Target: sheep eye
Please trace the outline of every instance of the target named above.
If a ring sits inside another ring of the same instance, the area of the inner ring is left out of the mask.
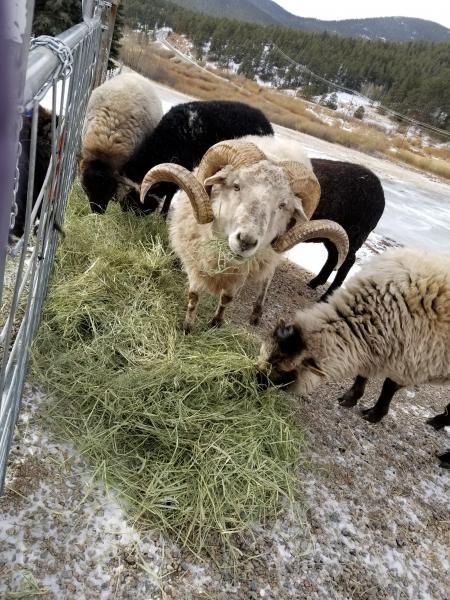
[[[234,191],[240,191],[240,187],[239,184],[235,183],[233,186]]]
[[[282,202],[279,204],[279,208],[282,209],[286,207],[287,205],[287,203],[286,202]]]

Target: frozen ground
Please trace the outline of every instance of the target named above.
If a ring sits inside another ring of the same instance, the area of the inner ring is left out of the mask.
[[[416,394],[412,391],[399,393],[387,418],[374,427],[362,419],[358,409],[341,409],[336,401],[350,382],[323,387],[306,399],[285,396],[310,438],[310,464],[298,473],[300,505],[275,523],[256,529],[239,546],[251,559],[239,561],[233,570],[227,557],[222,557],[220,569],[215,563],[194,557],[153,531],[142,531],[131,524],[111,493],[94,483],[94,474],[70,445],[58,442],[42,417],[47,398],[28,386],[13,447],[0,525],[0,597],[8,598],[7,592],[23,593],[14,597],[34,597],[33,590],[46,600],[85,599],[153,600],[158,598],[236,600],[270,599],[357,600],[448,600],[450,475],[439,468],[434,454],[450,444],[448,432],[436,432],[424,424],[427,417],[439,413],[448,401],[445,389],[425,386]],[[321,290],[304,292],[308,274],[287,261],[279,269],[269,292],[264,328],[272,328],[279,313],[288,315],[317,298]],[[247,289],[229,314],[234,323],[242,325],[247,321],[254,292]],[[380,389],[379,380],[369,385],[363,405],[373,403]]]
[[[42,417],[46,396],[27,386],[12,451],[0,526],[0,598],[22,598],[107,600],[112,599],[152,600],[160,598],[238,600],[273,599],[354,600],[449,600],[448,575],[450,564],[450,475],[438,467],[434,454],[450,446],[449,431],[436,432],[425,425],[426,418],[441,411],[448,402],[448,389],[425,386],[418,391],[400,391],[387,418],[374,427],[361,419],[358,408],[347,410],[339,407],[336,400],[350,382],[326,386],[305,400],[285,397],[295,405],[298,420],[309,434],[312,453],[309,467],[299,472],[299,490],[302,503],[296,512],[242,540],[242,549],[254,557],[238,564],[234,572],[192,556],[151,531],[141,531],[127,521],[113,494],[93,483],[94,474],[70,445],[58,442]],[[449,249],[449,186],[439,180],[377,158],[277,127],[280,134],[302,138],[309,155],[361,162],[379,174],[387,195],[387,210],[379,226],[359,255],[359,261],[384,248],[386,235],[401,243]],[[318,298],[322,290],[311,291],[304,286],[310,275],[287,261],[280,268],[269,291],[265,329],[271,328],[279,314],[288,315]],[[237,325],[247,322],[253,291],[245,290],[229,315]],[[314,272],[321,264],[320,245],[310,245],[292,259],[305,265],[305,253],[317,252],[309,264]],[[189,98],[162,86],[158,86],[165,109]],[[363,405],[371,405],[379,394],[380,381],[369,385]]]

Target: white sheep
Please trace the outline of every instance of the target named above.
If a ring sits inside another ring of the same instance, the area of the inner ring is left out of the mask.
[[[279,323],[270,338],[262,344],[259,379],[267,384],[267,377],[276,384],[291,384],[298,393],[309,393],[322,383],[351,377],[355,379],[354,384],[340,400],[341,406],[354,406],[363,395],[367,379],[378,375],[385,378],[381,394],[375,405],[363,411],[365,420],[376,423],[388,413],[390,403],[395,392],[402,387],[427,383],[450,384],[450,253],[435,253],[403,248],[388,251],[367,263],[361,272],[348,281],[345,289],[336,290],[326,303],[320,303],[297,314],[292,324]],[[446,412],[427,421],[437,429],[450,423],[448,404]]]
[[[340,226],[330,221],[307,221],[319,201],[320,187],[305,156],[301,163],[297,152],[297,161],[271,162],[253,143],[229,140],[211,147],[203,157],[196,176],[179,165],[168,164],[160,165],[150,170],[143,181],[141,189],[141,202],[154,182],[171,181],[183,189],[175,199],[170,220],[170,241],[187,272],[189,283],[189,302],[184,327],[185,331],[191,331],[200,294],[206,291],[221,298],[211,325],[221,325],[225,308],[246,281],[258,283],[260,288],[250,321],[256,324],[260,318],[267,290],[280,257],[279,253],[302,241],[316,237],[329,238],[337,245],[342,262],[347,250],[347,236]]]
[[[81,183],[89,198],[92,210],[96,212],[104,212],[109,200],[117,191],[117,183],[121,182],[136,188],[136,184],[119,175],[119,171],[143,141],[154,129],[161,119],[163,112],[161,103],[150,80],[136,73],[123,73],[105,82],[93,91],[89,100],[82,136],[80,169]]]

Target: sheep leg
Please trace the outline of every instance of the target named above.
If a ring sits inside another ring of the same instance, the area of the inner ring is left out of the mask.
[[[338,270],[335,277],[333,281],[329,287],[326,291],[321,297],[319,301],[323,301],[335,290],[341,286],[354,263],[356,258],[354,253],[348,254],[346,258]]]
[[[319,274],[308,283],[308,287],[312,289],[316,289],[317,287],[326,283],[333,270],[336,266],[338,261],[338,253],[336,248],[334,244],[329,241],[325,241],[324,244],[328,252],[328,256],[326,261]]]
[[[222,290],[219,301],[219,303],[213,318],[210,322],[210,327],[219,327],[222,325],[224,318],[224,314],[226,306],[233,300],[234,296],[230,295],[224,290]]]
[[[433,417],[427,420],[426,423],[432,426],[436,430],[441,429],[446,426],[450,426],[450,402],[446,408],[444,412]]]
[[[439,459],[441,468],[450,469],[450,450],[447,451],[441,454],[437,455],[438,460]]]
[[[258,325],[260,321],[262,314],[265,302],[268,289],[272,280],[273,274],[262,282],[260,288],[259,293],[255,302],[253,308],[250,318],[250,325]]]
[[[193,289],[189,289],[188,296],[188,305],[186,314],[183,326],[183,329],[186,334],[191,332],[192,330],[196,315],[197,308],[199,300],[199,293]]]
[[[175,186],[171,186],[165,196],[164,202],[161,210],[161,214],[166,220],[168,214],[173,197],[178,190],[179,189]]]
[[[391,400],[396,392],[404,386],[398,384],[389,378],[385,378],[380,396],[374,406],[370,408],[362,410],[363,418],[368,421],[374,423],[378,422],[388,413]]]
[[[364,395],[365,389],[367,382],[367,378],[358,375],[355,380],[351,388],[345,392],[345,393],[339,400],[339,405],[348,408],[353,407],[357,404],[358,400]]]

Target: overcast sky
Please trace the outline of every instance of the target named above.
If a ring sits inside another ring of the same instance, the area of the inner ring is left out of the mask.
[[[380,0],[365,2],[361,0],[314,0],[310,2],[303,2],[299,0],[275,0],[275,2],[290,12],[303,17],[310,17],[325,20],[339,20],[353,18],[359,18],[395,16],[415,17],[434,21],[450,28],[450,0]]]

